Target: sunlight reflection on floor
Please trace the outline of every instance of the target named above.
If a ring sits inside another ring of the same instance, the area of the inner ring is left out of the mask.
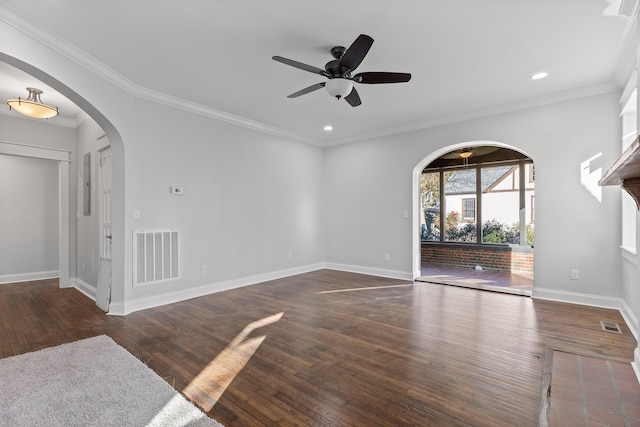
[[[279,321],[285,313],[281,312],[251,323],[244,328],[215,359],[210,362],[185,388],[183,392],[191,401],[198,405],[206,412],[210,411],[232,381],[244,367],[265,339],[266,335],[246,339],[250,333],[256,329]]]
[[[414,283],[406,283],[408,284],[394,285],[383,286],[373,287],[360,287],[356,288],[342,289],[328,291],[324,291],[316,292],[319,294],[324,294],[344,292],[351,292],[356,291],[371,290],[388,288],[405,287],[409,287],[414,285]]]

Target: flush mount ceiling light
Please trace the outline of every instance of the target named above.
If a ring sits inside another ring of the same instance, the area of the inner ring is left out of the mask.
[[[324,131],[329,132],[333,130],[333,126],[329,125],[325,125],[323,128]]]
[[[35,88],[27,87],[27,90],[29,94],[27,99],[18,98],[16,99],[9,99],[7,103],[10,109],[14,109],[24,115],[34,118],[50,118],[59,114],[58,108],[43,104],[40,98],[41,90]]]
[[[529,78],[532,80],[540,80],[546,78],[548,75],[548,73],[543,71],[544,72],[539,72],[534,74]]]

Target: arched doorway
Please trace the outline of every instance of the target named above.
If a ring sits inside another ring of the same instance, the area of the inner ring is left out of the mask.
[[[124,272],[125,268],[124,257],[125,247],[124,232],[124,149],[121,136],[112,123],[90,102],[67,85],[40,69],[15,57],[0,52],[0,61],[10,65],[34,77],[73,102],[83,111],[103,130],[111,148],[113,177],[112,186],[111,215],[113,240],[112,253],[112,271],[110,276],[114,278],[109,286],[115,283],[117,288],[113,293],[119,301],[123,298],[124,290]],[[67,228],[61,228],[61,262],[60,271],[74,273],[71,268],[72,259],[75,263],[74,254],[70,253],[69,245],[64,243],[70,240],[72,231]],[[60,287],[73,286],[73,280],[69,280],[61,274]],[[66,200],[60,199],[61,205],[68,205],[68,195]],[[71,207],[71,212],[75,212],[75,208]]]
[[[525,295],[531,295],[533,283],[535,200],[535,167],[532,159],[524,153],[506,145],[487,141],[477,141],[447,147],[424,159],[414,170],[414,191],[417,217],[414,222],[414,242],[418,242],[418,248],[414,247],[414,278],[417,280]]]

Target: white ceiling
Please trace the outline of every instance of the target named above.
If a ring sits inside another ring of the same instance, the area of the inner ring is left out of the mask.
[[[9,11],[29,27],[52,32],[101,65],[99,72],[119,74],[122,81],[244,119],[320,145],[332,145],[535,104],[549,100],[607,91],[619,85],[620,61],[630,35],[632,20],[617,13],[621,0],[409,0],[401,1],[359,0],[344,1],[262,0],[172,0],[0,0],[0,12]],[[411,82],[385,85],[356,85],[363,103],[356,109],[320,90],[292,100],[285,96],[326,78],[275,62],[270,57],[279,55],[322,68],[331,58],[329,49],[336,45],[349,46],[361,32],[374,38],[374,44],[357,71],[392,71],[413,73]],[[60,107],[62,117],[74,119],[80,111],[50,88],[6,64],[0,62],[0,98],[26,97],[26,85],[43,89],[42,101]],[[542,70],[549,72],[548,79],[531,81],[529,76]],[[331,134],[323,131],[324,124],[334,125]]]

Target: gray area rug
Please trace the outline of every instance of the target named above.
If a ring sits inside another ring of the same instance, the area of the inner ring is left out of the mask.
[[[99,336],[0,360],[0,426],[194,426],[223,426],[209,418],[143,363],[107,336]]]

